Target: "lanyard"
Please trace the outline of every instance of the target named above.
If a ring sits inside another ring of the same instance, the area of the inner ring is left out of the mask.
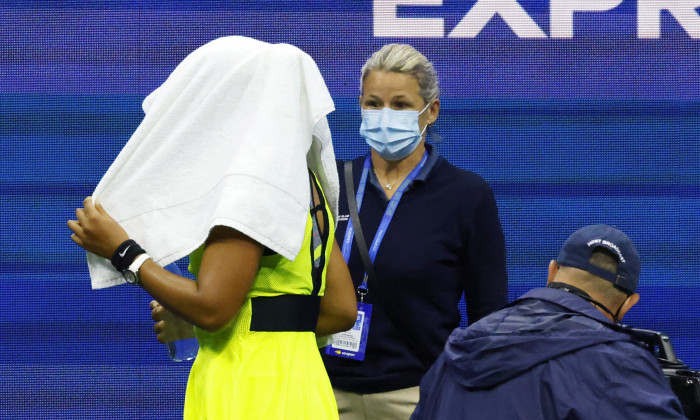
[[[377,252],[402,196],[410,184],[418,175],[427,161],[428,153],[426,149],[420,162],[408,175],[394,194],[388,204],[372,243],[369,249],[369,254],[372,264],[374,262]],[[364,162],[364,166],[356,196],[357,207],[359,212],[362,204],[371,162],[370,154],[368,154]],[[348,220],[342,249],[342,253],[346,263],[349,261],[351,246],[354,235],[352,220]],[[366,272],[363,281],[361,285],[358,289],[366,293],[367,289],[367,275]]]

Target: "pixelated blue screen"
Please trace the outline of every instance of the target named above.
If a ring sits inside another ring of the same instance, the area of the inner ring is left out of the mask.
[[[0,5],[0,413],[0,418],[180,418],[189,362],[173,363],[153,335],[147,293],[127,285],[91,291],[84,252],[72,243],[65,223],[94,187],[142,119],[141,102],[195,48],[219,36],[240,35],[296,45],[316,59],[337,107],[329,117],[337,156],[346,160],[369,150],[359,136],[358,88],[360,67],[373,51],[388,42],[412,43],[434,63],[440,78],[442,108],[435,129],[443,138],[435,147],[453,164],[480,174],[494,189],[507,243],[510,300],[545,282],[547,265],[569,233],[584,225],[603,222],[619,227],[635,241],[642,256],[641,301],[625,318],[627,324],[668,333],[680,359],[695,369],[700,369],[700,158],[697,147],[700,136],[700,16],[697,9],[687,9],[683,20],[667,10],[648,11],[650,2],[625,0],[607,11],[574,11],[568,20],[546,0],[514,0],[483,23],[468,12],[489,2],[455,0],[402,2],[380,0],[330,1],[244,1],[4,0]]]

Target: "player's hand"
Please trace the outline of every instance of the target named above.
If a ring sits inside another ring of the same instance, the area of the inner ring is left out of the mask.
[[[183,339],[194,337],[193,325],[181,319],[161,305],[156,300],[150,301],[151,315],[152,319],[156,322],[153,328],[157,334],[156,339],[162,343],[167,343]]]
[[[124,229],[106,212],[99,202],[93,203],[92,197],[88,196],[83,201],[83,208],[76,209],[76,214],[77,220],[70,220],[66,223],[73,233],[70,238],[77,244],[86,250],[101,256],[105,258],[110,259],[120,244],[129,239],[128,235]]]

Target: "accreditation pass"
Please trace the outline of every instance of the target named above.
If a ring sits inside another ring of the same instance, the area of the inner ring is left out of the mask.
[[[358,302],[358,309],[356,323],[350,330],[332,335],[333,343],[325,348],[325,353],[334,356],[342,357],[360,361],[364,360],[366,346],[372,309],[372,304]]]

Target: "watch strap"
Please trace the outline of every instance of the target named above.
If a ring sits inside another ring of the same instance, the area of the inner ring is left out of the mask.
[[[137,280],[137,284],[140,283],[140,278],[139,271],[141,267],[146,260],[151,259],[151,258],[147,253],[143,253],[139,255],[138,255],[127,269],[132,272],[136,275]]]

